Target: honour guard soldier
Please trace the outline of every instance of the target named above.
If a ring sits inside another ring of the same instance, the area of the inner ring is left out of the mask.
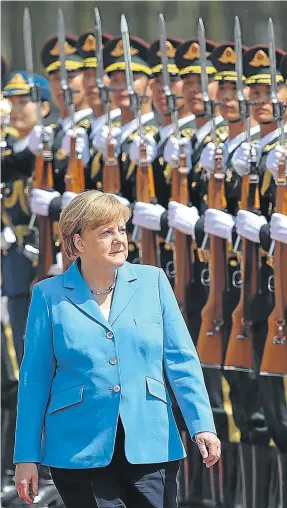
[[[10,117],[11,126],[19,133],[17,139],[7,146],[3,154],[2,163],[2,222],[3,226],[2,237],[2,274],[3,278],[2,293],[8,296],[8,309],[18,365],[20,366],[23,354],[25,325],[30,301],[30,286],[35,277],[38,258],[38,252],[37,231],[29,226],[31,219],[30,203],[31,178],[35,165],[35,157],[33,153],[35,146],[34,127],[37,123],[37,104],[33,103],[30,97],[30,87],[27,73],[22,71],[14,71],[8,78],[3,93],[10,100],[12,107]],[[34,75],[35,84],[39,87],[41,104],[40,112],[43,119],[50,114],[50,94],[48,81],[40,75]],[[41,474],[41,479],[38,503],[39,508],[45,500],[51,502],[58,497],[57,493],[51,481]],[[48,135],[47,141],[50,146],[52,142],[52,129],[46,131]],[[11,406],[11,418],[10,425],[15,427],[15,420]],[[14,493],[10,490],[7,494],[7,502],[9,504],[8,497]],[[13,453],[13,443],[9,449]],[[2,501],[4,507],[5,499],[4,495]],[[14,492],[16,498],[18,492]]]
[[[190,163],[189,182],[189,201],[192,206],[184,205],[173,201],[169,203],[168,218],[169,226],[195,238],[196,225],[200,215],[204,212],[206,205],[205,200],[207,191],[205,182],[203,191],[200,177],[202,167],[199,163],[201,153],[206,145],[206,139],[212,129],[210,123],[204,115],[204,107],[201,90],[200,78],[201,66],[199,45],[197,39],[192,39],[179,46],[176,53],[175,58],[183,84],[183,94],[185,102],[195,117],[195,127],[185,148]],[[207,286],[202,285],[201,273],[206,267],[201,263],[195,249],[193,265],[193,282],[187,281],[188,288],[187,309],[189,327],[192,338],[196,344],[201,321],[200,313],[206,301],[208,290]],[[207,64],[206,69],[210,80],[209,87],[210,96],[214,98],[217,86],[212,79],[215,73],[215,69],[209,57],[215,45],[212,41],[206,41],[207,55]],[[179,157],[180,145],[177,138],[173,137],[168,140],[165,150],[164,157],[168,164]],[[222,122],[222,117],[218,116],[215,123],[220,126]]]
[[[190,170],[188,177],[189,203],[170,202],[168,208],[168,225],[181,233],[193,236],[192,280],[186,282],[186,303],[188,324],[192,338],[196,345],[201,323],[201,312],[207,300],[208,292],[208,285],[203,285],[203,273],[208,271],[208,265],[199,248],[203,240],[203,214],[206,208],[208,173],[206,166],[205,148],[211,140],[211,121],[205,117],[200,75],[202,70],[200,56],[200,47],[197,39],[191,39],[179,46],[175,56],[175,61],[183,81],[183,95],[188,108],[195,116],[195,128],[187,144],[184,145]],[[228,424],[223,402],[222,379],[220,372],[212,369],[204,369],[205,379],[219,434],[223,440],[227,440]],[[193,450],[191,461],[194,465],[194,473],[192,479],[190,502],[196,502],[208,497],[219,497],[219,487],[220,481],[216,482],[212,472],[205,484],[211,486],[210,492],[203,490],[199,479],[204,474],[198,454]],[[209,78],[208,89],[210,98],[215,101],[218,85],[214,80],[216,70],[210,58],[211,53],[216,45],[210,41],[206,41],[206,70]],[[163,156],[170,165],[180,155],[180,142],[173,136],[168,142]],[[217,108],[215,120],[217,141],[224,142],[228,133],[225,122]]]
[[[126,86],[125,65],[122,37],[114,37],[113,40],[107,43],[104,48],[104,61],[105,71],[108,75],[111,81],[111,87],[114,91],[113,93],[116,106],[121,109],[122,126],[118,134],[118,145],[117,147],[121,178],[121,194],[132,203],[136,200],[136,189],[135,185],[136,169],[136,164],[131,160],[130,155],[131,145],[134,139],[138,137],[138,131],[139,127],[135,114],[131,109],[129,95]],[[148,138],[151,148],[147,154],[149,162],[153,158],[156,144],[154,138],[158,130],[151,102],[152,102],[150,83],[151,70],[147,62],[147,53],[149,48],[149,44],[140,38],[130,36],[131,68],[134,79],[134,90],[142,97],[141,112],[141,121],[144,133]],[[139,153],[139,148],[134,150]],[[103,136],[103,130],[100,135]]]
[[[260,127],[252,116],[250,120],[250,132],[246,132],[245,120],[241,118],[237,93],[237,74],[235,68],[236,56],[234,43],[227,43],[217,46],[213,51],[211,57],[212,62],[217,71],[214,80],[218,82],[217,99],[220,105],[220,111],[224,119],[228,121],[229,135],[223,146],[223,169],[225,176],[225,187],[226,207],[224,211],[211,208],[205,211],[204,224],[204,232],[226,240],[226,265],[225,274],[226,278],[222,301],[223,329],[223,359],[224,357],[232,327],[232,314],[239,302],[241,284],[236,284],[236,274],[242,273],[237,257],[233,250],[232,239],[232,234],[241,196],[241,187],[238,183],[237,174],[233,166],[233,156],[237,148],[248,139],[253,143],[258,143],[260,135]],[[251,449],[251,445],[267,445],[269,441],[269,435],[262,407],[258,381],[252,373],[229,370],[224,373],[230,385],[230,399],[232,403],[233,415],[236,424],[241,434],[241,444],[240,449],[234,444],[224,443],[224,466],[228,466],[230,484],[225,486],[225,504],[230,507],[234,501],[234,494],[232,490],[232,484],[238,467],[244,482],[247,498],[255,487],[252,481],[252,475],[248,469],[243,467],[245,456]],[[210,143],[208,147],[211,159],[215,163],[215,145]],[[250,88],[246,87],[241,91],[248,97]],[[243,460],[239,461],[238,451],[242,454]],[[243,394],[249,393],[248,400]],[[257,496],[260,491],[257,486]]]
[[[89,143],[90,161],[86,168],[86,189],[96,188],[102,190],[103,168],[103,160],[101,152],[94,151],[92,141],[97,131],[102,128],[108,129],[107,122],[107,115],[105,110],[105,106],[101,101],[99,90],[96,83],[97,71],[98,64],[96,56],[96,40],[93,32],[89,31],[79,36],[78,43],[78,50],[83,59],[84,65],[84,78],[83,82],[89,106],[93,109],[93,115],[89,139]],[[120,109],[115,106],[113,102],[111,92],[110,117],[111,126],[119,128],[121,124]],[[103,45],[112,39],[111,35],[105,33],[101,36]],[[104,75],[103,80],[105,86],[109,86],[110,81],[107,75]],[[68,204],[65,199],[66,192],[63,198],[63,207]]]
[[[135,112],[131,110],[129,94],[127,88],[125,71],[126,67],[122,38],[118,36],[104,45],[104,63],[105,71],[110,79],[114,103],[121,111],[121,129],[112,128],[111,134],[114,139],[115,152],[117,156],[120,173],[120,193],[132,206],[137,198],[136,191],[136,184],[137,164],[139,160],[140,148],[139,127]],[[130,37],[131,70],[134,81],[134,91],[141,97],[140,117],[144,138],[147,145],[147,159],[149,163],[154,159],[156,151],[156,143],[154,137],[157,133],[158,129],[152,107],[152,95],[150,85],[151,70],[147,61],[148,43],[138,37]],[[96,132],[93,146],[105,155],[107,149],[108,129],[104,128]],[[135,242],[129,241],[129,259],[135,262],[138,258],[138,253]],[[128,232],[132,233],[132,225],[128,224]]]
[[[10,117],[11,125],[18,131],[19,137],[13,144],[4,151],[2,162],[2,179],[4,186],[2,190],[3,200],[3,206],[2,221],[5,227],[3,233],[7,243],[6,247],[3,252],[2,262],[3,276],[3,294],[8,295],[8,305],[17,359],[20,366],[23,353],[23,338],[30,297],[30,286],[35,274],[34,256],[37,249],[33,232],[29,228],[31,216],[29,205],[30,182],[29,178],[33,174],[35,158],[30,149],[32,132],[37,120],[37,106],[31,101],[29,93],[30,91],[27,72],[15,71],[8,78],[3,94],[8,98],[12,105]],[[50,94],[47,80],[41,76],[36,75],[35,82],[40,87],[41,109],[41,116],[46,117],[50,111]]]
[[[164,149],[169,138],[178,128],[180,137],[183,131],[187,137],[195,129],[194,116],[186,109],[182,95],[182,82],[174,59],[177,48],[184,40],[169,36],[166,40],[167,68],[164,70],[168,73],[170,80],[171,91],[176,97],[176,106],[178,113],[178,126],[172,121],[171,114],[168,110],[166,97],[163,90],[164,86],[164,73],[159,40],[155,40],[152,44],[148,52],[148,59],[152,74],[151,87],[153,95],[153,105],[162,122],[159,131],[156,137],[157,148],[153,162],[153,168],[155,187],[155,191],[158,205],[140,202],[136,203],[134,211],[133,222],[136,226],[155,231],[161,231],[160,246],[160,253],[161,267],[166,271],[171,283],[173,283],[174,272],[171,268],[173,265],[173,254],[170,246],[165,243],[165,238],[168,230],[167,229],[166,211],[171,194],[172,165],[166,165],[163,156]]]
[[[258,374],[268,330],[268,318],[274,306],[274,294],[270,282],[274,273],[267,255],[270,246],[269,225],[276,203],[276,182],[278,171],[278,158],[275,165],[273,159],[279,139],[279,131],[273,116],[271,94],[271,66],[268,46],[261,45],[250,48],[244,55],[244,73],[246,77],[246,84],[250,86],[250,100],[255,102],[252,108],[252,114],[261,127],[261,139],[258,146],[257,157],[257,165],[259,174],[260,214],[244,210],[239,210],[236,223],[237,234],[263,248],[258,254],[258,274],[257,289],[255,295],[250,295],[250,313],[255,365],[255,373]],[[278,457],[280,490],[283,491],[283,468],[286,482],[286,431],[287,411],[282,376],[259,376],[263,407],[270,436],[274,441],[280,453]],[[244,142],[235,152],[233,159],[235,170],[241,177],[247,169],[250,153],[250,147]],[[278,100],[286,104],[287,100],[287,90],[285,82],[280,70],[280,63],[284,55],[283,51],[276,49],[276,75]],[[262,465],[263,458],[266,454],[266,449],[258,446],[253,461],[257,468]],[[266,488],[262,495],[267,497],[268,486],[267,481],[262,483]],[[286,141],[286,119],[284,129]],[[260,479],[264,476],[260,470]],[[268,479],[268,472],[264,472]],[[270,499],[268,507],[272,505]],[[250,462],[250,456],[246,460]],[[257,470],[255,474],[259,475]]]
[[[48,216],[53,220],[57,221],[62,208],[62,196],[65,191],[65,176],[68,164],[70,147],[72,120],[69,116],[69,112],[64,103],[64,96],[61,88],[60,65],[61,67],[59,42],[57,37],[53,37],[46,42],[41,51],[41,60],[48,78],[53,101],[60,111],[60,118],[56,126],[54,126],[54,140],[52,149],[53,157],[52,164],[53,172],[54,192],[46,191],[38,189],[32,189],[31,208],[34,213],[41,216]],[[77,153],[81,153],[85,166],[89,161],[89,155],[88,144],[85,140],[86,133],[91,127],[92,110],[88,105],[83,82],[84,74],[83,69],[84,65],[83,60],[78,51],[78,38],[73,35],[66,35],[65,42],[65,66],[68,74],[69,86],[73,92],[73,101],[75,111],[73,121],[75,125],[76,129],[81,128],[77,133],[76,149]],[[34,134],[35,138],[40,144],[40,133],[38,129],[34,129]],[[39,149],[36,145],[35,153]]]

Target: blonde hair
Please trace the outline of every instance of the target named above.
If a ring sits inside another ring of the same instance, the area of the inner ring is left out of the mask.
[[[116,197],[111,194],[106,194],[99,191],[92,190],[83,192],[76,196],[64,210],[60,213],[59,228],[63,247],[68,259],[73,260],[78,257],[79,253],[74,243],[74,235],[79,234],[84,230],[91,230],[103,225],[119,220],[124,219],[125,223],[130,219],[131,214],[131,210]]]

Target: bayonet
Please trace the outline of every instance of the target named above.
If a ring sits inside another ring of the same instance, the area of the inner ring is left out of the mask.
[[[206,46],[205,31],[204,24],[202,18],[199,18],[198,27],[198,38],[200,49],[201,83],[201,88],[203,99],[205,112],[205,116],[211,120],[212,126],[211,132],[214,144],[216,144],[216,135],[215,112],[215,103],[210,99],[208,91],[208,76],[207,72],[206,51]]]
[[[244,88],[243,77],[243,64],[242,41],[241,30],[239,18],[237,15],[235,18],[234,34],[235,46],[236,61],[235,59],[236,80],[236,84],[238,100],[239,104],[240,116],[245,122],[246,140],[249,144],[251,143],[250,126],[250,110],[248,101],[244,98],[244,94],[243,92]]]
[[[111,129],[110,108],[110,100],[109,89],[104,83],[104,71],[103,58],[102,35],[102,30],[100,14],[98,8],[94,8],[95,22],[95,31],[96,47],[95,54],[97,62],[97,76],[96,81],[100,96],[100,99],[105,108],[106,118],[106,122],[110,130]]]
[[[39,87],[35,86],[34,76],[33,61],[32,40],[32,36],[31,19],[29,10],[26,6],[24,10],[23,21],[23,33],[24,47],[25,65],[26,71],[28,75],[28,79],[30,91],[29,90],[31,101],[37,104],[37,117],[38,125],[42,126],[42,118],[40,112],[40,94]]]
[[[64,96],[64,103],[69,109],[70,116],[73,130],[75,126],[74,121],[74,108],[72,92],[68,84],[68,76],[66,68],[65,42],[65,30],[64,17],[62,9],[58,9],[58,38],[60,49],[60,66],[61,86]]]
[[[159,22],[160,44],[160,50],[162,67],[163,81],[164,85],[163,87],[163,91],[165,95],[167,103],[168,113],[170,114],[174,128],[174,133],[175,137],[179,137],[178,115],[178,111],[176,102],[177,98],[176,95],[171,92],[171,87],[170,76],[168,70],[168,58],[166,46],[167,41],[166,34],[166,25],[164,17],[162,13],[159,13]]]
[[[277,84],[276,57],[275,40],[273,22],[271,18],[269,18],[268,27],[268,37],[269,57],[270,61],[271,83],[271,97],[273,108],[273,116],[275,121],[277,121],[280,135],[280,142],[281,146],[284,146],[284,105],[282,101],[278,101],[277,92]]]
[[[104,76],[103,58],[102,41],[102,31],[100,14],[98,8],[94,8],[95,22],[95,29],[96,49],[97,71],[97,80],[96,78],[97,85],[99,89],[100,90],[105,87],[103,80]]]
[[[131,61],[131,56],[130,43],[129,32],[127,23],[125,15],[122,14],[121,19],[121,32],[123,43],[124,54],[125,66],[126,84],[130,99],[130,105],[131,109],[134,113],[137,119],[140,138],[143,140],[143,132],[141,118],[141,104],[139,95],[134,91],[134,81],[132,68]]]
[[[271,81],[271,89],[270,94],[272,102],[273,108],[273,116],[278,125],[280,145],[284,147],[285,138],[284,129],[284,111],[285,107],[282,101],[278,101],[277,92],[277,84],[276,55],[276,51],[274,29],[273,22],[271,18],[269,18],[268,27],[268,44],[270,65]],[[268,255],[271,256],[273,255],[275,245],[275,241],[272,240],[269,251]],[[280,182],[276,182],[277,185]]]

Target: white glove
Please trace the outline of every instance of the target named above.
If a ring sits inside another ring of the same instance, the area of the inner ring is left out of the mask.
[[[199,214],[196,207],[189,207],[174,201],[170,201],[168,207],[168,224],[170,228],[176,229],[181,232],[187,235],[191,235],[194,239],[195,233],[195,226],[199,218]]]
[[[62,209],[63,211],[78,194],[70,191],[66,191],[63,193],[62,200]]]
[[[9,323],[9,319],[8,302],[8,297],[6,296],[1,296],[1,322],[5,325]]]
[[[154,138],[151,134],[144,136],[144,140],[146,144],[146,149],[147,161],[150,165],[155,159],[157,155],[157,146],[156,142]],[[135,137],[131,144],[129,153],[129,157],[131,161],[137,164],[139,163],[140,157],[140,141],[141,141],[139,136],[135,136]]]
[[[116,195],[118,194],[113,194],[113,196],[117,198],[122,204],[127,206],[128,208],[130,205],[130,204],[129,200],[122,196]]]
[[[215,165],[215,155],[216,147],[214,143],[211,142],[210,141],[202,151],[200,159],[200,163],[205,170],[206,170],[208,178],[214,173]]]
[[[232,241],[232,231],[235,221],[234,217],[231,215],[222,211],[210,208],[205,211],[204,220],[204,232],[219,237],[226,240],[230,242]]]
[[[107,148],[109,132],[109,127],[105,124],[101,129],[97,130],[94,136],[92,141],[94,149],[97,151],[101,152],[106,158],[107,154]],[[117,146],[119,142],[119,138],[121,131],[121,129],[117,127],[112,127],[111,130],[111,141],[112,143],[115,147],[115,151],[117,151]]]
[[[54,138],[54,132],[51,126],[43,127],[37,125],[33,127],[33,128],[30,134],[28,144],[28,149],[36,156],[41,154],[43,149],[43,141],[42,143],[43,136],[45,136],[45,140],[47,144],[48,149],[51,150]]]
[[[51,265],[51,266],[48,271],[48,274],[46,275],[53,276],[58,275],[62,273],[63,273],[63,266],[62,253],[60,252],[56,254],[56,264]]]
[[[2,231],[1,234],[1,249],[6,250],[8,250],[15,242],[16,244],[17,239],[14,232],[12,228],[8,226],[5,226]]]
[[[30,205],[31,211],[37,215],[44,216],[48,216],[49,212],[49,208],[51,201],[55,198],[60,196],[60,193],[56,191],[48,191],[35,188],[31,190],[31,194]]]
[[[71,150],[71,139],[75,134],[76,136],[76,140],[75,147],[76,153],[82,155],[85,149],[85,146],[88,140],[87,135],[85,129],[81,127],[82,128],[76,128],[74,132],[71,128],[68,130],[64,137],[62,141],[62,148],[68,156],[70,156]]]
[[[252,212],[244,210],[239,210],[237,215],[236,228],[238,235],[256,243],[260,243],[260,239],[259,235],[261,227],[267,222],[264,216],[259,216]]]
[[[279,166],[280,161],[283,153],[284,153],[284,148],[279,145],[270,151],[267,157],[266,161],[266,165],[267,169],[271,172],[275,182],[277,182]],[[287,171],[287,159],[286,157],[285,172]]]
[[[271,217],[270,226],[270,235],[272,240],[274,240],[287,244],[287,216],[284,215],[279,213],[273,213]]]
[[[178,139],[173,136],[171,136],[168,140],[164,148],[163,157],[165,161],[173,166],[176,163],[178,163],[180,155],[180,147],[183,146],[187,159],[187,166],[190,170],[191,166],[191,140],[187,138],[182,138]]]
[[[243,142],[235,151],[232,157],[231,162],[232,165],[237,174],[241,177],[247,174],[248,174],[250,167],[250,146],[247,142]]]
[[[160,223],[162,214],[165,212],[165,208],[158,204],[153,204],[140,202],[136,202],[134,209],[132,221],[133,225],[154,231],[160,231],[161,227]]]

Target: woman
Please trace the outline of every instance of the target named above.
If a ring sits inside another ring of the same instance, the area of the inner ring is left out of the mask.
[[[81,508],[84,504],[86,484],[92,485],[97,508],[109,507],[148,508],[174,508],[176,504],[177,476],[180,460],[186,455],[173,417],[171,403],[167,388],[169,384],[177,400],[192,438],[196,439],[207,467],[212,466],[220,457],[220,443],[216,436],[212,415],[198,359],[169,283],[163,271],[155,267],[129,264],[126,260],[128,253],[126,226],[131,211],[114,196],[90,190],[77,196],[61,214],[60,229],[63,245],[69,258],[76,260],[64,274],[40,282],[34,286],[26,333],[25,353],[20,373],[18,411],[15,452],[16,474],[16,486],[20,497],[31,504],[33,495],[37,495],[37,462],[50,466],[52,477],[67,508]]]

